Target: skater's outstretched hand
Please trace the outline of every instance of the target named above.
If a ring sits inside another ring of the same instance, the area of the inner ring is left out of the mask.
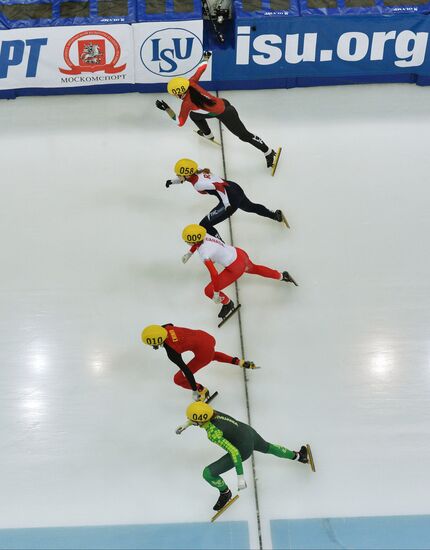
[[[214,292],[214,294],[212,300],[217,304],[221,303],[222,299],[219,292]]]
[[[161,100],[156,100],[156,107],[161,110],[164,111],[166,111],[169,107],[167,103],[165,101]]]
[[[192,253],[190,252],[187,253],[182,256],[182,263],[184,263],[184,264],[189,260],[192,255]]]
[[[203,59],[204,61],[208,61],[212,55],[213,54],[209,51],[204,51],[203,54]]]
[[[239,491],[243,490],[247,488],[247,485],[243,475],[239,475],[237,476],[238,480],[238,491]]]
[[[165,184],[165,187],[168,188],[169,188],[169,186],[173,184],[172,180],[167,180]]]

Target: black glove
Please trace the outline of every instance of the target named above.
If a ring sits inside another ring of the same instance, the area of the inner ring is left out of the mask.
[[[209,51],[204,51],[203,54],[203,60],[208,61],[212,55],[213,54]]]
[[[169,186],[173,184],[172,180],[167,180],[165,184],[165,187],[168,188],[169,188]]]
[[[166,111],[169,107],[167,103],[165,101],[161,100],[156,100],[156,107],[161,110],[164,111]]]
[[[225,211],[226,215],[230,216],[233,212],[233,207],[230,205],[228,205],[225,209]]]

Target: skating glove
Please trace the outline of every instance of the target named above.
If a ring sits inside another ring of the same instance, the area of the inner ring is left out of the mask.
[[[205,387],[198,385],[198,389],[197,390],[192,392],[193,397],[194,401],[205,401],[209,396],[209,390]]]
[[[184,264],[189,260],[192,255],[192,253],[190,252],[187,253],[182,256],[182,263],[184,263]]]
[[[165,187],[168,188],[169,188],[169,186],[173,184],[172,180],[167,180],[165,184]]]
[[[161,100],[156,100],[156,107],[161,110],[164,111],[166,111],[169,107],[167,103],[165,101]]]
[[[239,475],[237,476],[238,480],[238,491],[239,491],[243,490],[247,488],[247,485],[243,475]]]
[[[221,303],[222,299],[219,292],[214,292],[214,294],[212,300],[217,304]]]
[[[204,51],[203,54],[203,59],[204,61],[208,61],[212,55],[213,54],[209,51]]]
[[[192,425],[192,423],[191,421],[187,421],[187,422],[177,427],[175,431],[176,434],[179,435],[186,429]]]

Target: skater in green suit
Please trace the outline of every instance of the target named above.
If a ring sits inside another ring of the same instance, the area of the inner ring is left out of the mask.
[[[219,459],[206,467],[203,472],[204,479],[212,486],[218,489],[220,493],[219,497],[213,509],[220,510],[232,499],[232,493],[220,475],[235,467],[238,480],[238,491],[245,489],[247,485],[243,475],[243,462],[249,458],[253,451],[269,454],[285,459],[294,460],[305,464],[310,463],[313,470],[314,468],[309,446],[303,445],[299,451],[293,451],[281,446],[267,442],[250,426],[235,419],[227,414],[214,410],[209,404],[202,402],[195,402],[188,407],[186,413],[188,420],[187,424],[178,428],[177,433],[181,433],[189,425],[197,425],[205,430],[209,440],[224,449],[227,453]]]

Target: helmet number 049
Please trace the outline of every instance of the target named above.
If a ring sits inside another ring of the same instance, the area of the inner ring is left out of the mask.
[[[208,420],[208,414],[204,413],[205,414],[199,414],[194,413],[192,416],[193,420],[198,421]]]

